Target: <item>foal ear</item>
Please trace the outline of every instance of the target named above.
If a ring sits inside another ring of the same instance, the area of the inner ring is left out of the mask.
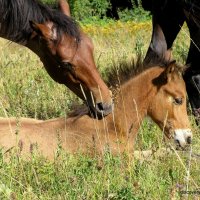
[[[176,69],[176,64],[175,66],[176,60],[174,60],[170,62],[164,72],[164,76],[166,80],[166,81],[170,81],[173,73],[174,73]]]
[[[62,13],[70,17],[71,16],[70,12],[70,8],[68,2],[65,0],[59,0],[58,5],[59,5],[59,9],[60,9]]]
[[[173,62],[174,61],[172,55],[172,50],[170,47],[166,52],[165,50],[164,56],[164,60]]]
[[[154,85],[158,86],[159,88],[162,85],[164,85],[171,81],[172,78],[174,73],[175,72],[177,71],[176,67],[178,66],[175,65],[176,61],[174,60],[170,62],[165,69],[161,74],[161,75],[157,77],[152,81]]]
[[[31,21],[30,20],[30,25],[33,30],[39,35],[43,37],[45,37],[43,38],[47,40],[50,39],[56,39],[52,37],[54,36],[52,35],[54,35],[50,27],[45,24],[41,24]]]

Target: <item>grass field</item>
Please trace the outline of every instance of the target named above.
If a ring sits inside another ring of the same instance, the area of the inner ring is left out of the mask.
[[[195,126],[193,117],[190,117],[194,132],[194,141],[192,147],[192,156],[190,160],[190,152],[173,152],[162,155],[157,153],[146,159],[141,159],[129,160],[126,155],[115,157],[107,153],[102,157],[96,156],[94,157],[84,156],[78,153],[74,155],[67,154],[60,149],[58,144],[58,150],[53,161],[47,160],[37,153],[29,160],[22,159],[16,152],[11,152],[11,158],[8,162],[2,150],[0,154],[0,199],[19,199],[30,200],[41,199],[70,200],[85,199],[90,200],[94,199],[125,200],[137,200],[141,199],[156,200],[160,199],[164,200],[187,199],[200,199],[200,157],[194,156],[200,152],[200,139],[199,128]],[[81,103],[67,88],[54,82],[47,74],[38,58],[31,52],[25,48],[1,39],[0,42],[0,116],[3,117],[13,116],[18,118],[22,117],[29,117],[41,119],[48,119],[61,116],[65,116],[69,111],[73,109],[74,104]],[[106,80],[106,72],[111,67],[122,61],[128,61],[140,54],[144,56],[150,41],[151,31],[151,22],[136,24],[132,22],[109,22],[111,23],[95,25],[93,24],[84,25],[83,30],[89,34],[93,40],[95,48],[95,60],[102,75]],[[136,143],[136,150],[159,149],[164,148],[169,145],[163,142],[163,134],[151,120],[147,119],[144,122],[139,132]],[[174,56],[177,61],[184,63],[186,59],[189,43],[188,32],[185,26],[174,44]],[[182,194],[187,190],[191,193],[188,195]]]

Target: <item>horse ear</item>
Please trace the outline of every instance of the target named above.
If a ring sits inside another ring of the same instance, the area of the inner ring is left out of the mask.
[[[53,33],[52,35],[52,30],[48,26],[44,24],[40,24],[32,21],[30,21],[30,25],[33,30],[39,35],[43,37],[45,37],[43,38],[47,40],[49,39],[53,39],[52,37]]]
[[[59,0],[58,5],[59,5],[59,9],[60,9],[62,13],[70,17],[71,16],[70,12],[70,8],[68,2],[65,0]]]
[[[164,72],[164,76],[167,81],[167,82],[171,80],[172,74],[175,72],[176,68],[175,70],[176,67],[175,62],[176,64],[176,60],[174,60],[170,62],[166,68]]]

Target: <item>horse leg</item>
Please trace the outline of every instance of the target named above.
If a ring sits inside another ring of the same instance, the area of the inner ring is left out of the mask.
[[[200,67],[199,69],[200,61],[200,28],[194,22],[190,21],[187,22],[189,28],[190,34],[192,40],[191,41],[190,47],[188,55],[187,62],[189,64],[189,68],[186,71],[184,77],[184,79],[186,83],[186,87],[189,100],[190,103],[192,108],[193,113],[196,118],[197,125],[198,124],[200,124]]]
[[[144,60],[144,64],[150,62],[153,56],[157,56],[168,61],[171,59],[171,53],[170,55],[172,45],[183,24],[185,20],[185,17],[183,11],[180,7],[181,6],[172,0],[168,0],[167,3],[164,1],[153,0],[152,12],[153,16],[153,31],[151,41],[146,55]],[[155,27],[159,26],[161,29],[164,35],[164,37],[159,37],[160,34],[158,29]],[[167,44],[166,48],[163,44]]]
[[[119,16],[117,10],[117,5],[115,0],[110,0],[110,4],[111,6],[107,11],[107,17],[111,17],[117,20],[119,19]]]

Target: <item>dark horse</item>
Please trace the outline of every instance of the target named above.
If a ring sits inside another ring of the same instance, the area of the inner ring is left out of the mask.
[[[108,88],[100,76],[96,67],[93,56],[93,45],[91,40],[82,32],[77,24],[70,16],[68,5],[64,0],[60,0],[59,3],[60,10],[54,10],[36,0],[0,0],[0,37],[4,38],[25,46],[31,50],[39,56],[45,68],[51,77],[57,82],[65,85],[81,98],[86,101],[91,109],[96,113],[102,115],[108,115],[112,110],[112,103],[111,94]]]
[[[151,11],[153,16],[153,31],[151,43],[148,50],[145,58],[145,62],[149,62],[153,54],[160,52],[159,48],[163,50],[162,54],[157,55],[165,58],[166,60],[170,60],[170,53],[172,45],[184,22],[186,22],[189,29],[191,40],[187,61],[190,67],[187,70],[184,76],[184,79],[186,83],[186,86],[189,99],[193,112],[196,117],[198,123],[200,123],[200,0],[142,0],[143,8]],[[164,42],[162,40],[160,36],[163,32],[167,43],[167,48],[163,47]],[[158,40],[159,42],[154,43]],[[166,52],[164,49],[167,49]]]

